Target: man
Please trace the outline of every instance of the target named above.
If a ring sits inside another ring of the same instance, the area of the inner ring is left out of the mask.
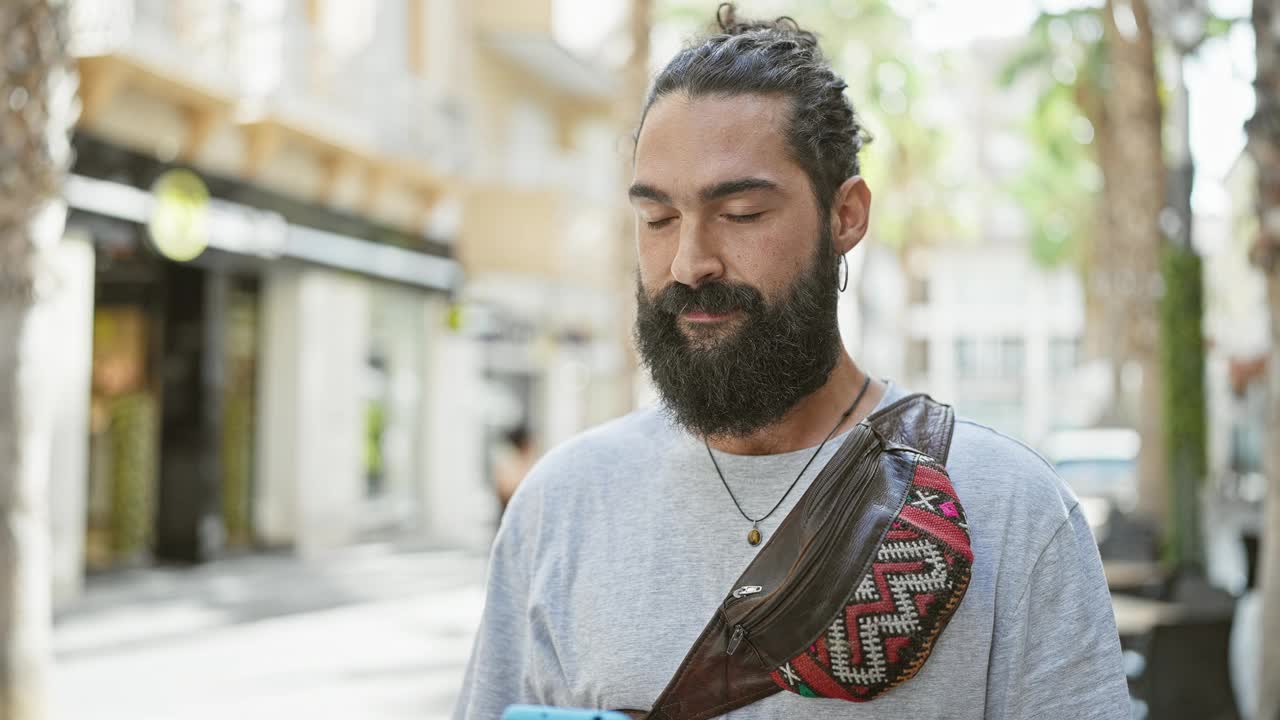
[[[522,421],[519,425],[507,432],[504,445],[494,464],[495,490],[503,513],[519,485],[523,481],[536,459],[534,445],[527,426]]]
[[[637,137],[632,188],[639,259],[637,345],[662,400],[662,408],[634,412],[565,443],[540,462],[516,494],[494,544],[484,617],[456,716],[489,720],[515,702],[598,708],[649,708],[735,580],[792,507],[856,422],[906,393],[890,382],[871,380],[843,349],[836,324],[837,289],[848,279],[840,261],[866,234],[871,195],[857,168],[864,130],[814,38],[790,22],[740,23],[728,6],[718,14],[722,31],[679,53],[654,81]],[[917,676],[866,704],[778,693],[732,713],[733,718],[1128,718],[1128,703],[1117,634],[1096,546],[1075,498],[1040,457],[992,429],[961,419],[956,426],[947,468],[968,515],[975,559],[967,594]]]

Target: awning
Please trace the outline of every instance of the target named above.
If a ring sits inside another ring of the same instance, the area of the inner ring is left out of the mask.
[[[289,258],[433,290],[452,291],[462,283],[462,266],[455,260],[287,222],[279,213],[215,198],[210,200],[208,210],[208,246],[224,251],[267,258]],[[64,196],[71,208],[146,225],[150,218],[155,201],[151,192],[125,184],[71,174],[64,185]]]

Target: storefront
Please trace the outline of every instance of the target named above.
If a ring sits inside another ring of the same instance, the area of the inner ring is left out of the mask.
[[[151,556],[175,560],[199,560],[212,547],[247,547],[253,543],[249,507],[255,408],[261,266],[214,250],[190,263],[171,263],[146,247],[145,230],[135,223],[74,211],[68,226],[92,239],[95,255],[85,564],[92,570],[140,562]],[[216,511],[216,524],[205,517],[206,510]]]
[[[325,547],[376,533],[397,532],[421,522],[423,443],[431,330],[461,276],[445,246],[269,193],[237,181],[200,176],[209,198],[198,208],[203,247],[186,260],[184,242],[159,243],[156,216],[164,213],[163,181],[175,168],[84,134],[76,137],[77,161],[67,188],[69,232],[91,239],[95,261],[88,459],[85,463],[83,565],[93,571],[158,560],[192,562],[266,546]],[[192,221],[183,213],[178,224],[190,235]]]
[[[204,552],[190,526],[200,523],[205,508],[216,508],[223,538],[205,538],[219,546],[244,547],[252,543],[247,495],[251,476],[258,315],[259,275],[254,269],[236,268],[212,255],[197,264],[173,264],[138,250],[130,257],[109,257],[98,244],[95,290],[86,561],[91,569],[136,562],[153,553],[163,559],[198,560]],[[100,222],[88,225],[95,240],[104,236]],[[137,234],[136,228],[118,227],[121,234]]]

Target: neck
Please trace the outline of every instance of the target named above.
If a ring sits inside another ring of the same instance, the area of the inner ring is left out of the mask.
[[[712,448],[728,453],[744,455],[760,455],[784,453],[819,445],[830,432],[833,436],[855,425],[875,408],[886,391],[884,383],[872,379],[865,394],[845,420],[832,433],[832,427],[854,400],[867,377],[856,365],[847,353],[841,349],[840,358],[825,384],[799,402],[778,422],[747,435],[739,436],[712,436],[705,439]]]

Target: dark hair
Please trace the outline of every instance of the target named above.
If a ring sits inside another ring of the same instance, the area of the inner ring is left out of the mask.
[[[521,423],[507,430],[506,435],[506,439],[509,444],[517,448],[522,450],[530,445],[531,437],[528,425]]]
[[[791,154],[808,176],[822,212],[829,210],[836,191],[845,180],[859,173],[858,151],[871,139],[844,93],[847,85],[833,70],[820,49],[816,34],[802,29],[793,19],[784,16],[772,21],[739,21],[733,3],[722,3],[717,10],[716,21],[720,31],[699,39],[676,55],[656,77],[648,95],[641,117],[641,126],[655,100],[678,91],[693,97],[710,95],[763,94],[783,94],[791,99],[791,112],[786,135]]]

